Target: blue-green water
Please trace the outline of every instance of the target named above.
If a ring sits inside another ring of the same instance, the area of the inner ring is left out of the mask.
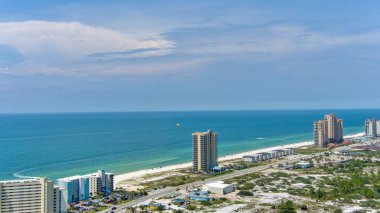
[[[300,110],[298,111],[229,111],[207,112],[152,112],[130,113],[74,113],[52,114],[0,114],[0,179],[12,179],[16,176],[46,176],[53,179],[70,175],[91,173],[101,168],[116,174],[143,169],[192,161],[191,133],[197,131],[204,131],[211,129],[219,133],[219,156],[231,154],[254,149],[308,140],[312,140],[312,121],[322,119],[325,113],[331,113],[333,110]],[[344,134],[362,132],[364,120],[368,118],[380,115],[380,110],[334,110],[338,117],[344,119]],[[181,127],[177,128],[176,123],[181,123]]]

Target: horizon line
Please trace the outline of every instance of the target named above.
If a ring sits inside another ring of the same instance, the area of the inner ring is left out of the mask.
[[[192,109],[184,110],[132,110],[120,111],[114,110],[116,111],[109,110],[111,111],[54,111],[48,112],[50,111],[44,112],[0,112],[0,115],[15,114],[70,114],[89,113],[87,114],[96,113],[145,113],[168,112],[228,112],[251,111],[303,111],[332,110],[332,111],[336,110],[340,111],[345,110],[380,110],[380,108],[294,108],[284,109],[276,108],[274,109],[214,109],[216,110],[208,109],[196,109],[190,110]]]

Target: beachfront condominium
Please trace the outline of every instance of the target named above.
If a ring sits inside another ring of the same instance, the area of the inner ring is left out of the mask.
[[[101,191],[104,192],[108,193],[113,191],[114,178],[114,174],[112,173],[107,173],[103,170],[98,170],[98,171],[96,175],[98,176],[96,177],[100,177],[101,183]]]
[[[373,119],[369,119],[365,121],[365,135],[368,137],[378,137],[380,134],[380,121],[377,121],[374,117]]]
[[[192,134],[193,140],[192,139],[193,147],[193,168],[194,172],[207,172],[211,170],[216,166],[217,166],[217,133],[214,132],[210,130],[206,131],[208,132],[196,132]]]
[[[89,179],[88,177],[80,176],[71,176],[73,177],[68,177],[59,179],[57,180],[59,186],[62,190],[62,194],[64,202],[68,205],[69,204],[83,200],[87,200],[89,197]]]
[[[90,174],[79,176],[80,175],[75,176],[58,179],[58,184],[62,191],[62,197],[67,207],[72,203],[84,200],[88,200],[90,197],[98,195],[100,193],[107,194],[113,191],[114,177],[113,173],[107,173],[103,170],[100,170],[96,173]]]
[[[337,119],[334,113],[331,114],[325,115],[325,119],[323,120],[315,121],[314,124],[314,145],[321,147],[326,147],[330,143],[339,143],[343,141],[343,120],[341,119]]]
[[[59,188],[53,185],[55,184],[46,178],[38,178],[34,179],[18,180],[4,181],[0,181],[0,213],[60,213],[61,211],[61,193]]]

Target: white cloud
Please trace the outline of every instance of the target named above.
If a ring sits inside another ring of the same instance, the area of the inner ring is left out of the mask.
[[[0,22],[0,44],[5,44],[11,46],[24,55],[27,60],[31,60],[35,62],[42,62],[46,64],[51,64],[69,63],[80,59],[87,55],[100,52],[111,52],[124,51],[142,48],[149,48],[168,49],[174,47],[174,43],[163,38],[158,35],[152,35],[148,36],[144,35],[125,34],[117,31],[100,27],[96,27],[82,24],[78,22],[59,22],[37,21],[28,21],[24,22]]]
[[[24,62],[6,69],[0,67],[0,72],[19,74],[29,74],[38,73],[49,75],[87,76],[94,75],[118,75],[142,73],[152,73],[196,70],[200,67],[232,56],[240,57],[244,60],[276,60],[276,58],[293,54],[302,54],[307,51],[312,51],[340,46],[365,45],[380,45],[380,31],[375,29],[374,31],[348,34],[340,34],[323,31],[315,31],[303,26],[287,24],[276,24],[252,26],[227,25],[221,26],[177,29],[165,35],[176,39],[176,42],[168,40],[159,33],[151,35],[137,35],[132,33],[128,34],[105,28],[86,25],[76,22],[26,21],[28,22],[0,22],[0,44],[6,44],[18,50],[24,57]]]

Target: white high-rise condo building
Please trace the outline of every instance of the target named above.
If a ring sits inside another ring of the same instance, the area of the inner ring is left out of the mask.
[[[61,194],[59,188],[54,186],[54,183],[46,178],[41,178],[37,179],[18,180],[4,181],[0,181],[0,213],[60,213],[61,211],[60,205],[61,201]]]
[[[194,172],[207,172],[211,170],[216,166],[217,166],[217,133],[214,132],[210,130],[206,131],[208,132],[196,132],[192,134],[193,140],[192,139],[193,147],[193,168]]]
[[[341,119],[337,119],[334,113],[331,114],[325,115],[325,119],[323,120],[315,121],[314,124],[314,145],[321,147],[327,147],[328,143],[339,143],[343,141],[343,120]]]
[[[113,173],[107,173],[103,170],[100,170],[96,173],[90,174],[79,176],[80,175],[70,177],[62,178],[58,179],[58,184],[61,188],[62,192],[62,197],[67,207],[69,206],[69,204],[84,200],[88,200],[91,197],[96,196],[99,192],[107,194],[113,191],[114,177]]]
[[[365,133],[367,137],[378,137],[380,134],[380,121],[377,121],[374,117],[373,119],[369,119],[365,121]]]

